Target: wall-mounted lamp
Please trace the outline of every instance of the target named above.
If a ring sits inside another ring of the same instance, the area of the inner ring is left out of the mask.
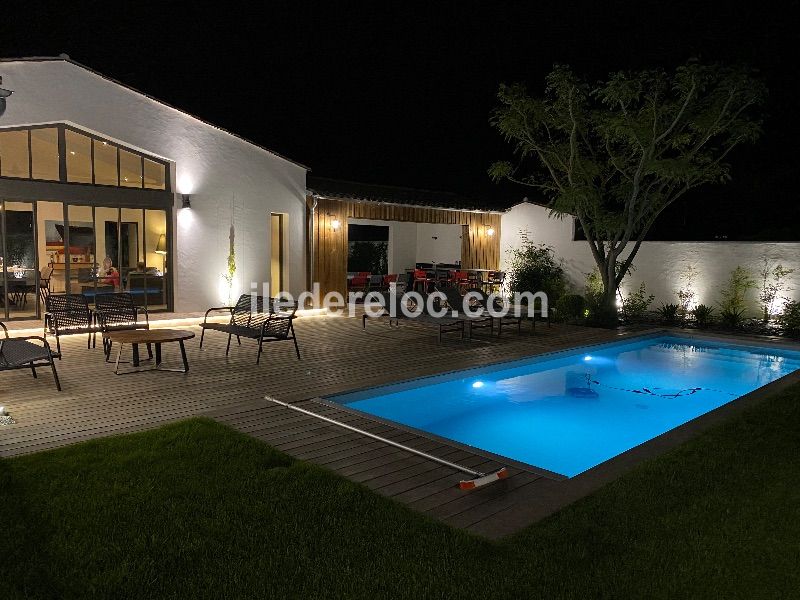
[[[191,204],[190,200],[191,196],[190,194],[181,194],[182,203],[182,207],[180,208],[186,208],[190,209],[191,208]]]
[[[331,228],[335,233],[339,229],[341,225],[341,221],[339,219],[335,218],[330,222]]]
[[[491,237],[494,236],[495,232],[495,230],[493,227],[489,226],[485,231],[487,236]]]

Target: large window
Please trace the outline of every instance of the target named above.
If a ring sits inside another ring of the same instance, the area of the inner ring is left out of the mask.
[[[0,129],[0,177],[38,180],[156,190],[169,190],[168,167],[166,162],[131,149],[124,148],[110,141],[63,124],[22,128]],[[59,155],[59,148],[63,145],[64,151],[63,161]]]
[[[48,127],[44,128],[38,128],[30,130],[30,141],[31,163],[32,170],[31,179],[54,181],[59,181],[58,129],[54,127]]]
[[[28,130],[13,130],[11,131],[0,131],[0,176],[6,177],[23,178],[30,178],[29,147]]]

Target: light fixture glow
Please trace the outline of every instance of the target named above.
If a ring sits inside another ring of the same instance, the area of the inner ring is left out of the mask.
[[[165,234],[161,234],[159,238],[154,252],[158,254],[166,255],[167,253],[166,238]]]
[[[338,230],[341,224],[340,220],[338,219],[333,219],[331,222],[331,227],[334,232]]]
[[[474,383],[473,381],[472,387],[477,389],[478,388],[482,388],[484,385],[485,384],[481,381],[475,381]]]
[[[493,227],[489,227],[486,231],[486,235],[490,237],[494,236],[495,233],[495,229]]]
[[[582,359],[587,362],[588,362],[592,360],[592,356],[591,355],[587,355]]]

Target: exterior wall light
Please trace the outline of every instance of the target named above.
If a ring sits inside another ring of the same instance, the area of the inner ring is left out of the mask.
[[[181,194],[182,204],[181,208],[187,209],[191,209],[191,204],[190,200],[191,196],[190,194]]]
[[[341,225],[341,221],[338,219],[333,219],[331,222],[331,227],[334,232],[338,231]]]
[[[491,226],[486,229],[486,235],[490,237],[494,236],[495,232],[495,229]]]

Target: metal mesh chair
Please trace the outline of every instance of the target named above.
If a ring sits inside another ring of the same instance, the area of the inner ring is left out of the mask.
[[[95,299],[95,311],[97,327],[103,334],[111,331],[149,329],[149,316],[146,308],[137,307],[130,293],[110,293],[98,294]],[[113,342],[103,337],[103,346],[106,356],[106,360],[109,360]],[[148,351],[152,359],[152,352],[149,344]],[[139,321],[143,315],[144,321]]]
[[[48,343],[43,337],[35,336],[30,336],[15,338],[11,338],[5,325],[0,323],[5,339],[0,338],[0,371],[30,368],[34,378],[38,378],[36,370],[37,367],[50,366],[52,370],[57,390],[62,391],[54,360],[60,356],[52,352]],[[42,345],[35,344],[31,340],[41,341]]]
[[[206,330],[220,331],[228,334],[226,357],[229,353],[232,337],[236,337],[239,345],[241,345],[241,337],[258,340],[258,352],[256,364],[259,364],[264,342],[287,340],[293,340],[298,360],[301,358],[293,326],[293,322],[298,306],[296,302],[288,303],[272,298],[266,298],[243,293],[233,307],[215,307],[207,310],[201,327],[202,331],[200,346],[202,348]],[[228,323],[218,323],[207,321],[212,312],[228,311],[231,315]]]
[[[57,347],[57,352],[60,358],[60,337],[65,335],[88,334],[87,348],[92,348],[96,329],[93,313],[89,308],[86,297],[80,294],[50,294],[46,300],[46,312],[44,322],[44,333],[45,337],[50,333],[56,337]]]

